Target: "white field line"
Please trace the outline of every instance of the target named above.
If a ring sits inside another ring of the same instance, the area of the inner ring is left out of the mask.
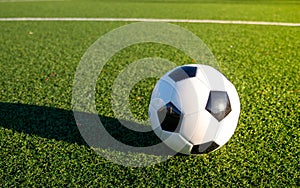
[[[296,23],[274,22],[254,21],[250,21],[228,20],[211,20],[189,19],[164,19],[142,18],[67,18],[69,17],[63,18],[47,18],[25,17],[23,18],[0,18],[0,21],[84,21],[115,22],[159,22],[180,23],[202,23],[223,24],[227,24],[248,25],[258,25],[279,26],[290,26],[299,27],[300,23]]]

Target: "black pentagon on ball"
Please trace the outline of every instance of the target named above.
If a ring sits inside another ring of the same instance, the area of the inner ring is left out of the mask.
[[[176,82],[192,77],[196,77],[197,67],[189,66],[182,66],[176,69],[172,72],[168,76]]]
[[[195,145],[192,147],[191,154],[203,154],[208,153],[218,148],[219,146],[218,144],[213,141],[209,141],[211,142],[202,143],[204,144]]]
[[[159,109],[157,113],[158,115],[159,121],[161,125],[162,130],[168,131],[171,132],[176,132],[178,133],[180,129],[181,120],[182,118],[182,114],[178,108],[176,108],[170,101],[169,103]]]
[[[222,121],[231,111],[231,106],[229,98],[227,92],[223,91],[210,91],[210,92],[207,104],[205,109],[212,114],[212,116],[218,120],[218,121]]]

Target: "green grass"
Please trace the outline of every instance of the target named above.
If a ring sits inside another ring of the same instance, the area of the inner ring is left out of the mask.
[[[85,144],[76,126],[72,111],[72,86],[75,71],[81,57],[90,45],[102,35],[127,23],[117,22],[0,22],[1,33],[0,42],[0,187],[25,186],[84,186],[117,187],[121,186],[136,187],[176,187],[238,186],[299,187],[300,168],[299,164],[300,86],[300,53],[300,27],[199,24],[178,24],[199,36],[210,48],[218,60],[221,70],[234,84],[239,94],[241,102],[241,114],[237,130],[229,142],[218,151],[206,155],[194,156],[175,156],[162,163],[142,168],[125,167],[113,163],[101,157]],[[14,3],[0,3],[0,17],[46,16],[121,17],[197,18],[299,22],[299,5],[296,1],[283,3],[278,1],[249,2],[213,3],[206,2],[202,4],[192,1],[185,3],[174,2],[170,3],[153,1],[145,3],[118,1],[112,3],[92,1],[88,3],[72,2]],[[174,49],[156,44],[143,44],[127,48],[115,55],[100,74],[96,88],[96,103],[99,114],[109,128],[117,125],[110,103],[110,92],[114,79],[126,65],[135,60],[149,56],[157,56],[170,59],[179,65],[190,63],[190,59]],[[147,118],[147,104],[156,79],[150,79],[138,83],[133,89],[130,95],[131,107],[137,118],[143,119]],[[121,132],[112,128],[110,132],[126,143],[134,144],[140,142],[147,145],[151,135],[146,138],[131,132]],[[222,14],[218,14],[216,7],[221,7],[225,10]],[[269,12],[264,18],[261,10]],[[148,8],[155,7],[153,14]],[[247,10],[245,14],[238,13]],[[181,6],[183,11],[178,11]],[[200,11],[205,7],[205,12]]]
[[[0,10],[0,16],[3,17],[116,17],[163,18],[199,19],[243,20],[260,21],[300,22],[300,13],[299,9],[300,5],[300,1],[258,1],[253,3],[253,1],[223,1],[219,0],[213,1],[207,0],[197,1],[188,0],[183,2],[181,1],[146,1],[148,0],[138,1],[133,0],[127,1],[118,0],[108,1],[104,1],[90,0],[86,1],[72,0],[73,1],[43,2],[37,2],[1,3]]]

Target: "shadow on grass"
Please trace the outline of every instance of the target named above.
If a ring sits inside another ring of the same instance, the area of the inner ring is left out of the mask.
[[[79,131],[73,115],[73,111],[69,111],[50,107],[44,107],[32,105],[5,103],[0,103],[0,126],[19,132],[23,132],[32,135],[37,135],[44,138],[60,140],[71,143],[75,143],[88,146],[82,137]],[[107,132],[117,140],[127,145],[143,147],[154,145],[160,143],[160,140],[153,131],[147,132],[135,132],[121,125],[117,119],[103,116],[99,116]],[[96,116],[94,115],[85,113],[84,116]]]

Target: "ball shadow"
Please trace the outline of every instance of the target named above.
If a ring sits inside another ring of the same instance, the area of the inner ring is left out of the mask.
[[[75,143],[82,145],[89,146],[83,138],[78,128],[72,111],[50,107],[32,105],[8,103],[0,102],[0,126],[18,132],[22,132],[31,135],[36,135],[43,138],[54,139],[71,143]],[[124,144],[136,147],[145,147],[155,145],[161,143],[161,140],[157,137],[153,131],[147,132],[137,132],[125,127],[115,118],[96,115],[99,117],[107,132],[117,140]],[[166,153],[175,153],[166,146]],[[154,155],[160,155],[163,153],[157,153],[154,151],[148,151]],[[96,116],[93,114],[83,113],[87,116]],[[114,150],[117,148],[109,148]],[[132,124],[134,122],[128,122]]]

